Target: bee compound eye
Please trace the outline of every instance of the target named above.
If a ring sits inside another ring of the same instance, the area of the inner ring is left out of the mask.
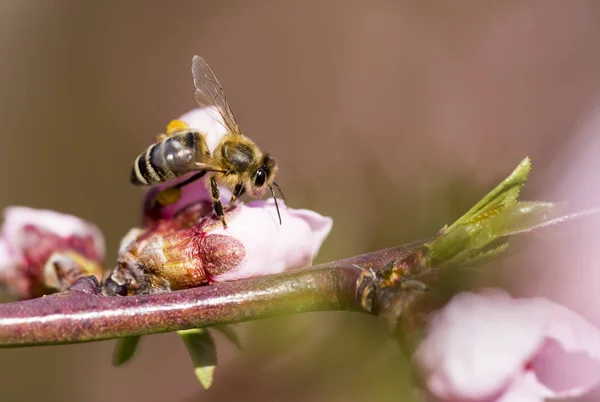
[[[266,178],[266,173],[264,169],[263,168],[259,168],[256,174],[255,181],[255,185],[259,187],[263,186],[265,184]]]

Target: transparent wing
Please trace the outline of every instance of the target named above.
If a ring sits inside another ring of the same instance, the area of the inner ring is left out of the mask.
[[[230,107],[225,93],[209,64],[202,58],[197,55],[193,57],[192,71],[194,79],[194,84],[196,89],[195,96],[198,105],[202,107],[210,107],[217,112],[226,127],[232,133],[242,135]]]

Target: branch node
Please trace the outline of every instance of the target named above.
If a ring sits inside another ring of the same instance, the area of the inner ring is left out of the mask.
[[[79,291],[88,294],[92,295],[96,295],[100,294],[102,290],[102,286],[98,280],[94,275],[78,278],[69,289],[68,291]]]

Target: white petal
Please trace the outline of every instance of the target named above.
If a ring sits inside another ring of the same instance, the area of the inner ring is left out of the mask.
[[[305,210],[296,210],[286,207],[282,200],[278,200],[282,219],[280,226],[273,199],[264,201],[254,201],[247,204],[240,204],[230,216],[227,230],[219,226],[209,233],[232,236],[241,242],[245,247],[246,255],[242,262],[233,270],[212,279],[216,281],[225,281],[260,275],[278,273],[289,269],[309,266],[332,227],[332,222],[331,218],[324,217],[314,212]]]
[[[0,278],[9,278],[15,274],[17,269],[17,265],[20,263],[21,257],[17,250],[13,249],[11,245],[4,239],[0,237]]]
[[[221,139],[227,132],[222,119],[217,117],[218,113],[215,108],[196,108],[178,118],[183,121],[193,128],[197,129],[206,134],[206,141],[210,152],[212,153]]]

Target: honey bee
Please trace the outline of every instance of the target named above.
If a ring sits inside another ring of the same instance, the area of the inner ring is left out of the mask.
[[[280,225],[281,218],[273,186],[277,188],[283,196],[280,188],[274,181],[278,168],[276,161],[267,153],[263,153],[251,139],[241,133],[222,87],[208,63],[202,57],[194,56],[192,62],[192,71],[195,89],[195,98],[199,106],[208,108],[223,125],[226,131],[212,153],[209,149],[206,140],[206,134],[189,126],[182,121],[174,120],[169,124],[165,133],[158,136],[157,141],[136,158],[131,173],[131,182],[136,185],[145,186],[163,183],[196,171],[191,177],[160,193],[156,199],[162,205],[176,202],[180,196],[182,187],[208,174],[207,185],[212,198],[214,211],[226,229],[224,209],[220,201],[219,184],[232,190],[232,196],[225,210],[245,192],[254,198],[262,198],[269,189],[274,199]]]

